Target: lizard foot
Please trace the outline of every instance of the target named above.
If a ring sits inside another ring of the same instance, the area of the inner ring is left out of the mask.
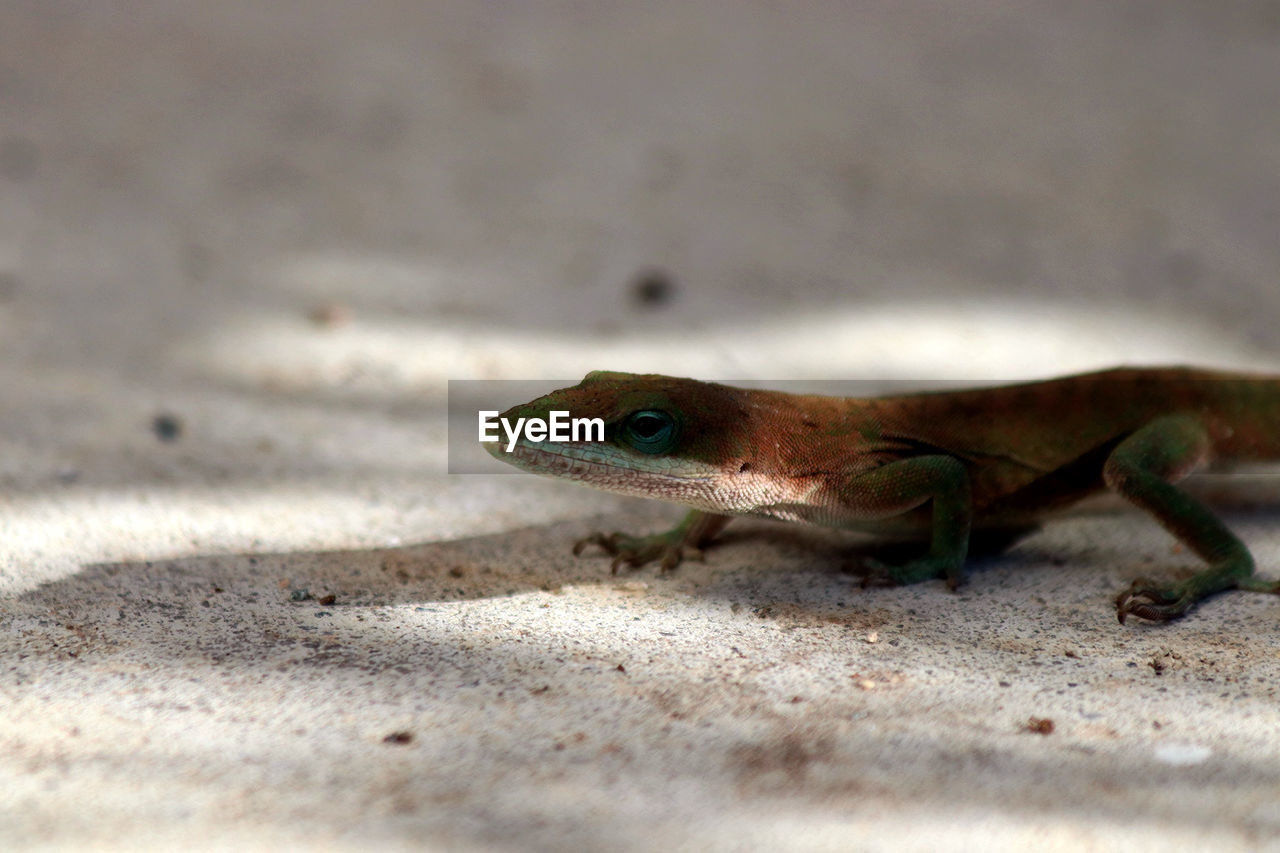
[[[1253,559],[1242,547],[1238,553],[1213,564],[1207,569],[1180,581],[1161,585],[1147,578],[1138,578],[1116,598],[1117,616],[1122,625],[1129,614],[1153,621],[1168,621],[1182,616],[1203,599],[1226,590],[1235,589],[1280,594],[1280,584],[1253,576]]]
[[[962,581],[961,565],[954,560],[934,557],[924,557],[901,564],[892,565],[870,558],[863,559],[862,564],[866,571],[861,584],[863,588],[907,585],[937,578],[945,578],[949,589],[955,591]]]
[[[1147,578],[1139,578],[1132,582],[1129,588],[1120,593],[1115,601],[1119,623],[1124,624],[1129,614],[1152,621],[1168,621],[1184,615],[1198,600],[1191,590],[1185,588],[1185,584],[1177,584],[1170,586],[1159,586]]]
[[[1264,580],[1249,574],[1251,563],[1227,564],[1177,583],[1161,585],[1147,578],[1139,578],[1116,598],[1117,618],[1123,624],[1129,614],[1152,621],[1167,621],[1181,617],[1201,600],[1215,593],[1231,588],[1280,595],[1280,582]]]
[[[685,558],[699,560],[703,558],[702,550],[681,542],[682,536],[673,536],[673,532],[645,536],[633,536],[618,531],[611,534],[596,533],[579,540],[574,544],[573,554],[578,557],[588,545],[596,545],[612,556],[611,573],[616,575],[623,564],[633,568],[638,568],[656,559],[660,559],[660,573],[670,572]]]

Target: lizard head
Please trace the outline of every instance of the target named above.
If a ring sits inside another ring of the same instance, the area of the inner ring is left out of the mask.
[[[520,420],[550,422],[553,412],[561,413],[562,422],[590,421],[577,436],[566,440],[533,440],[522,430],[517,439],[486,443],[485,448],[496,458],[530,472],[568,479],[619,493],[671,500],[702,508],[726,512],[733,478],[751,470],[758,448],[747,438],[755,434],[750,426],[760,402],[741,389],[688,379],[598,371],[589,374],[582,382],[504,411],[500,418],[513,427]]]

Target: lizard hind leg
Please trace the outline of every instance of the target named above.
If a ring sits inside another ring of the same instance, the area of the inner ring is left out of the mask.
[[[1253,576],[1254,562],[1247,548],[1210,510],[1171,482],[1184,476],[1207,456],[1212,443],[1202,422],[1192,414],[1162,416],[1145,425],[1117,445],[1104,464],[1103,477],[1108,486],[1150,514],[1175,537],[1210,565],[1183,581],[1161,584],[1145,579],[1136,580],[1116,598],[1118,620],[1123,623],[1129,614],[1154,621],[1177,619],[1202,600],[1218,592],[1235,588],[1280,592],[1279,584],[1266,584]]]

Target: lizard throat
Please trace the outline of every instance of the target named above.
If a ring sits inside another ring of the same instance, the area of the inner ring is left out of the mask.
[[[633,457],[612,446],[545,443],[535,445],[519,441],[510,454],[493,454],[529,472],[565,479],[622,495],[672,501],[697,509],[718,514],[753,515],[796,521],[814,522],[823,511],[813,506],[815,483],[780,483],[763,472],[727,472],[709,464],[668,457]]]

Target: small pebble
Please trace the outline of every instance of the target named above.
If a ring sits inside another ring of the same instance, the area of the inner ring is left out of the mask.
[[[1212,751],[1209,747],[1193,744],[1177,742],[1164,744],[1156,748],[1155,753],[1156,760],[1172,766],[1192,766],[1204,763],[1211,757]]]
[[[663,306],[671,301],[675,293],[675,284],[667,273],[661,270],[650,269],[642,272],[634,280],[632,286],[633,297],[637,303],[646,308],[655,308]]]
[[[175,442],[182,434],[182,423],[177,416],[165,412],[154,416],[152,423],[152,431],[160,441],[167,443]]]
[[[309,312],[309,318],[314,325],[324,328],[335,328],[345,325],[351,320],[352,314],[351,309],[345,304],[334,302],[319,304]]]

